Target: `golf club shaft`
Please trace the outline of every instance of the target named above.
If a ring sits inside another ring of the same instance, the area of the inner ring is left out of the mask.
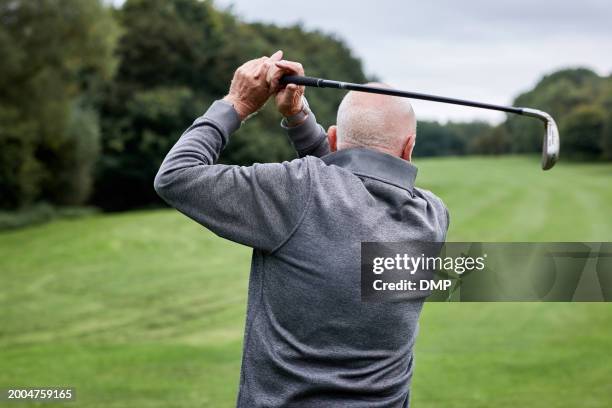
[[[298,85],[323,88],[333,88],[372,93],[416,99],[474,107],[511,113],[523,115],[524,113],[523,108],[503,106],[498,105],[471,101],[427,94],[403,91],[387,88],[336,81],[305,76],[287,75],[281,78],[280,83],[285,85],[290,83]]]

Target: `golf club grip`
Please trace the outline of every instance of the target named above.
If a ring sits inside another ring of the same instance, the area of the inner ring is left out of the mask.
[[[304,76],[294,75],[286,75],[280,78],[280,85],[294,84],[304,86],[316,87],[320,87],[322,79]]]

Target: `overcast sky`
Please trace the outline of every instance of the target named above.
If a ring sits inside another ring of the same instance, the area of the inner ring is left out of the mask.
[[[542,75],[564,67],[587,66],[606,76],[612,71],[612,0],[471,0],[391,1],[305,0],[297,2],[274,0],[216,0],[216,4],[224,7],[232,5],[234,12],[247,21],[262,21],[285,25],[300,22],[306,27],[334,33],[343,39],[362,60],[367,73],[375,75],[394,86],[403,89],[508,105],[516,95],[532,87]],[[502,119],[503,115],[489,111],[414,100],[415,109],[420,118],[467,120],[476,118],[495,121]],[[122,0],[113,0],[118,5]]]
[[[543,74],[568,66],[588,66],[603,75],[612,72],[612,0],[585,0],[575,1],[553,0],[462,0],[403,1],[397,0],[355,1],[307,0],[296,2],[273,0],[216,0],[217,5],[233,5],[233,11],[248,21],[265,21],[285,25],[301,21],[307,28],[316,28],[335,33],[345,40],[364,63],[366,73],[376,75],[386,82],[403,89],[509,105],[516,95],[532,87]],[[477,118],[496,121],[504,116],[489,111],[414,100],[415,111],[420,118],[467,120]]]

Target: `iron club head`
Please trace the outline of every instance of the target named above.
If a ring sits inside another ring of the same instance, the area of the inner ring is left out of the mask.
[[[537,118],[541,120],[545,123],[545,134],[543,139],[542,150],[541,166],[543,170],[547,170],[553,167],[557,161],[559,156],[560,144],[558,128],[556,123],[552,116],[545,112],[539,110],[528,108],[522,108],[523,114],[529,116]]]

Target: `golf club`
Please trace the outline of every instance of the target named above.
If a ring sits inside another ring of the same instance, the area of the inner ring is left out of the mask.
[[[519,107],[511,107],[478,102],[464,100],[420,93],[403,91],[380,87],[357,84],[324,79],[304,76],[290,75],[286,75],[281,78],[280,83],[285,85],[290,83],[298,85],[323,88],[332,88],[402,97],[446,103],[480,108],[500,111],[537,118],[544,122],[546,131],[543,140],[541,165],[543,170],[547,170],[553,167],[558,159],[560,146],[558,129],[555,120],[548,113],[535,109]]]

